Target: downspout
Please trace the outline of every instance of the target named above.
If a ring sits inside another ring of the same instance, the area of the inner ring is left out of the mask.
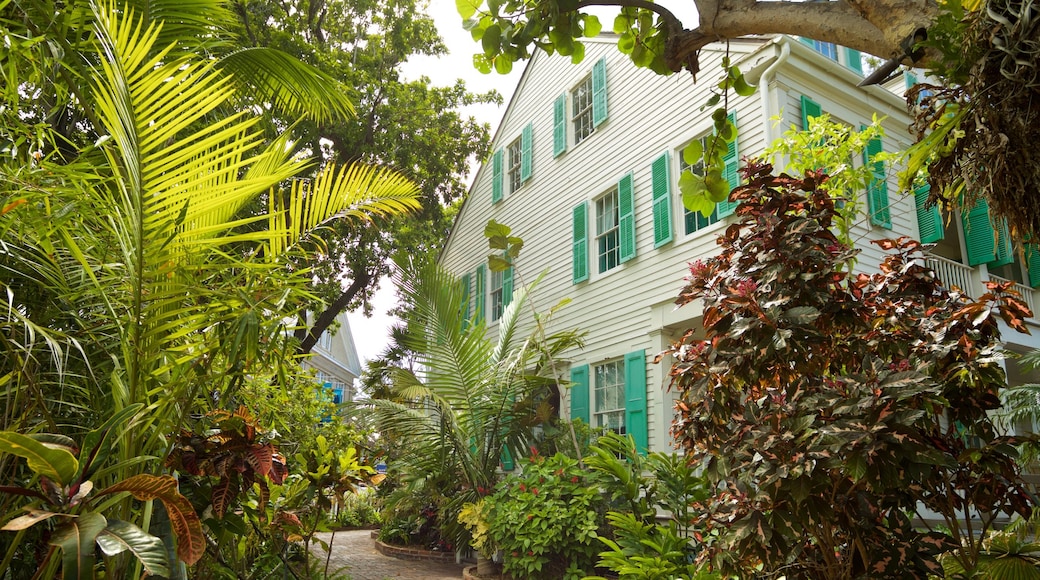
[[[761,74],[757,83],[763,115],[765,123],[765,143],[766,147],[771,146],[775,138],[774,133],[774,126],[772,118],[780,114],[780,111],[773,111],[770,106],[772,102],[769,93],[769,82],[779,66],[785,62],[790,54],[790,39],[785,37],[781,37],[780,44],[780,54]]]

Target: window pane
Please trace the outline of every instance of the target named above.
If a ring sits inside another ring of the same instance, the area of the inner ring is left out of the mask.
[[[572,123],[574,130],[575,144],[579,143],[592,133],[594,129],[593,121],[592,100],[592,80],[590,75],[584,79],[571,93],[572,103]]]
[[[509,193],[515,192],[521,186],[521,174],[520,170],[521,166],[522,150],[521,140],[517,139],[508,146],[508,161]]]

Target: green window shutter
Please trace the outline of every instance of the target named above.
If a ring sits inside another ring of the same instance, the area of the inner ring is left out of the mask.
[[[566,94],[562,94],[554,101],[553,114],[554,118],[553,125],[553,147],[554,157],[557,157],[566,151],[567,146],[566,133]]]
[[[806,37],[799,37],[799,39],[802,43],[807,45],[808,46],[813,47],[815,46],[814,41],[813,39]]]
[[[909,89],[916,85],[918,81],[916,75],[908,71],[904,71],[905,88]]]
[[[863,155],[864,165],[871,165],[872,176],[868,185],[868,209],[871,223],[887,229],[892,229],[887,191],[887,182],[884,163],[879,160],[871,164],[870,159],[874,156],[882,152],[882,142],[880,138],[876,138],[869,141]],[[860,129],[865,129],[866,125],[862,125]]]
[[[1006,221],[1001,220],[1001,224],[997,230],[998,234],[996,248],[996,256],[995,260],[987,264],[990,267],[998,267],[1010,264],[1014,262],[1014,258],[1013,247],[1009,233],[1009,229]]]
[[[809,130],[809,117],[818,117],[822,115],[822,109],[821,105],[805,95],[801,95],[802,130]]]
[[[992,262],[997,259],[994,232],[988,210],[988,205],[985,199],[980,199],[976,205],[968,211],[962,214],[962,221],[964,228],[968,265],[973,266]]]
[[[503,308],[509,305],[511,301],[513,293],[514,276],[513,275],[513,267],[511,266],[504,271],[503,272],[502,295]]]
[[[471,316],[471,308],[472,302],[470,298],[472,286],[471,283],[471,275],[468,272],[461,277],[461,285],[463,298],[461,311],[463,324],[461,328],[465,329],[468,325]]]
[[[603,57],[594,64],[592,71],[592,77],[593,99],[592,103],[593,111],[593,123],[594,127],[599,127],[608,117],[607,100],[606,58]]]
[[[655,249],[671,241],[673,234],[672,230],[670,173],[669,166],[671,153],[665,152],[651,163],[652,199]]]
[[[587,280],[589,276],[588,265],[587,236],[587,202],[583,202],[573,208],[572,222],[573,228],[572,246],[573,282],[574,284]]]
[[[1040,247],[1036,244],[1027,244],[1025,254],[1026,265],[1028,269],[1029,285],[1034,288],[1040,287]]]
[[[739,168],[738,137],[727,144],[727,152],[724,158],[725,167],[723,175],[728,182],[731,190],[740,185]],[[738,203],[728,199],[717,204],[717,215],[719,219],[723,218],[734,213]],[[736,128],[736,118],[735,111],[729,113],[728,118]]]
[[[916,189],[914,193],[915,197],[917,220],[919,228],[920,241],[923,243],[933,243],[944,239],[944,231],[940,209],[936,205],[928,206],[927,204],[930,188],[927,184]]]
[[[483,264],[477,266],[475,277],[474,322],[478,323],[484,319],[485,313],[485,296],[486,266]]]
[[[624,363],[626,404],[625,409],[625,428],[627,433],[632,435],[638,451],[642,454],[647,454],[648,441],[647,398],[646,393],[647,387],[645,353],[641,350],[625,354]]]
[[[511,454],[508,448],[504,447],[500,456],[502,471],[512,471],[515,467],[513,459]]]
[[[620,180],[618,184],[619,216],[619,260],[623,263],[635,257],[636,253],[636,237],[634,203],[633,175],[629,173]]]
[[[498,203],[503,198],[503,151],[500,149],[494,153],[492,161],[492,167],[493,171],[492,176],[492,203]]]
[[[587,425],[589,422],[589,410],[590,406],[589,391],[589,365],[585,364],[576,367],[572,367],[570,374],[570,380],[572,384],[569,391],[570,397],[570,415],[571,419],[582,419]]]
[[[857,50],[845,47],[843,47],[846,59],[846,66],[858,74],[862,75],[863,73],[861,53]]]
[[[521,181],[526,181],[532,176],[533,170],[533,124],[529,123],[523,128],[521,139],[521,156],[520,177]]]

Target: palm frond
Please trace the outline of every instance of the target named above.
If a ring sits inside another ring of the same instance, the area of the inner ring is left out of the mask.
[[[238,50],[224,56],[218,62],[218,66],[232,77],[239,88],[240,94],[251,95],[250,99],[260,106],[270,103],[273,108],[295,118],[308,118],[320,123],[327,123],[352,117],[355,112],[348,88],[336,79],[282,51],[271,48],[258,47]]]
[[[226,32],[235,19],[227,0],[127,0],[127,6],[144,19],[146,23],[164,23],[156,39],[155,46],[164,48],[176,43],[181,51],[203,54],[211,50],[216,50],[228,44]]]
[[[419,208],[417,184],[389,169],[356,163],[338,169],[333,163],[327,166],[312,180],[294,180],[285,196],[271,192],[270,255],[278,256],[308,233],[332,219],[347,218],[368,221],[373,216],[384,216],[409,212]]]

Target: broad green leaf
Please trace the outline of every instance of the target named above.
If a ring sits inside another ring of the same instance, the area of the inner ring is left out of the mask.
[[[205,551],[205,543],[201,523],[190,502],[177,491],[177,481],[170,475],[157,476],[142,474],[130,478],[98,492],[98,496],[121,492],[130,492],[136,499],[144,501],[158,499],[162,501],[167,511],[171,525],[177,537],[177,556],[188,565],[195,564]]]
[[[511,265],[510,261],[498,255],[490,255],[488,258],[488,266],[491,271],[496,272],[506,271]]]
[[[750,96],[756,93],[757,87],[748,84],[742,74],[741,74],[734,79],[732,89],[740,96]]]
[[[482,47],[486,54],[497,54],[501,47],[501,27],[497,24],[493,24],[485,30],[481,39]]]
[[[712,169],[705,174],[704,181],[704,185],[708,192],[708,197],[713,201],[717,203],[727,200],[730,192],[730,187],[729,182],[725,179],[720,171],[716,169]]]
[[[583,15],[584,21],[584,33],[586,37],[590,38],[598,36],[602,30],[602,25],[599,20],[595,15],[587,14]]]
[[[94,576],[94,545],[96,537],[105,527],[108,521],[99,513],[88,513],[72,519],[57,530],[49,543],[53,546],[59,547],[62,551],[62,568],[64,580],[92,580]]]
[[[703,146],[700,139],[696,139],[688,144],[683,150],[683,160],[689,165],[694,165],[702,160],[703,152]]]
[[[736,137],[737,132],[733,123],[726,117],[723,122],[718,126],[718,134],[726,143],[732,142]]]
[[[479,0],[456,0],[456,9],[463,20],[472,18],[479,8],[482,2]]]
[[[511,72],[513,65],[513,61],[504,55],[499,55],[494,60],[494,66],[497,73],[505,75]]]
[[[632,54],[635,47],[635,37],[631,32],[627,32],[622,33],[618,40],[618,50],[624,54]]]
[[[483,53],[473,54],[473,64],[475,69],[484,74],[490,74],[492,67],[490,59]]]
[[[708,197],[708,193],[705,187],[703,178],[702,178],[687,171],[682,174],[679,181],[679,185],[682,196],[683,205],[687,210],[699,212],[706,217],[710,216],[715,207],[716,203]]]
[[[72,454],[63,449],[53,449],[29,437],[13,432],[0,432],[0,453],[9,453],[26,459],[30,469],[39,475],[47,477],[63,487],[74,481],[78,468],[78,462]]]
[[[160,538],[150,535],[131,523],[119,520],[109,520],[107,527],[95,538],[98,544],[107,556],[114,556],[128,549],[134,554],[144,567],[148,575],[164,577],[169,577],[169,569],[165,546]]]
[[[573,52],[571,55],[571,64],[580,64],[584,60],[585,52],[585,45],[581,42],[574,41],[573,44]]]
[[[488,238],[498,237],[505,238],[509,237],[511,232],[511,228],[492,219],[485,225],[484,236]],[[505,245],[502,245],[500,249],[504,249]]]

